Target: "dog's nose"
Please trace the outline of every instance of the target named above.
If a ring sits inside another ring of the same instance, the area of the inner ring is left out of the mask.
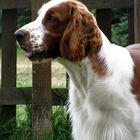
[[[15,35],[18,42],[20,43],[23,39],[25,35],[26,34],[22,31],[17,31],[13,34]]]

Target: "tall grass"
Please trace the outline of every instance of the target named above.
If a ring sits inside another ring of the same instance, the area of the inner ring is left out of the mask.
[[[53,140],[71,140],[71,130],[69,122],[68,115],[67,115],[65,107],[61,107],[59,106],[57,107],[53,107],[53,113],[52,118],[53,122],[52,120],[53,132]]]
[[[20,105],[18,106],[17,107],[16,125],[16,129],[9,129],[13,123],[14,119],[12,120],[10,120],[5,124],[0,123],[0,135],[2,140],[32,140],[32,132],[31,125],[32,127],[31,114],[31,106],[29,105],[26,106]],[[65,107],[60,106],[56,106],[52,108],[52,118],[53,136],[53,140],[72,140],[71,135],[71,128],[68,119],[68,115],[67,115]],[[7,132],[11,134],[10,137],[3,137]],[[51,138],[47,138],[49,137],[47,136],[42,140],[52,140]]]

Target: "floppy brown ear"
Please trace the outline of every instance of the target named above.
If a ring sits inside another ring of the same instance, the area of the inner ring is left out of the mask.
[[[85,8],[87,7],[83,7],[79,6],[81,7],[71,7],[70,14],[70,20],[68,25],[63,34],[60,44],[60,50],[62,57],[66,58],[72,61],[77,61],[81,60],[88,55],[92,48],[95,47],[95,49],[100,48],[97,46],[101,46],[101,35],[95,19],[91,13]]]

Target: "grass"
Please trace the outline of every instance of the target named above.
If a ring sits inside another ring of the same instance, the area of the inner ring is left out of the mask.
[[[29,105],[27,106],[23,105],[25,106],[18,105],[20,106],[17,106],[16,126],[16,129],[9,129],[13,123],[13,120],[10,120],[5,124],[0,123],[0,139],[5,140],[32,140],[31,117],[31,106]],[[53,111],[52,116],[52,120],[53,136],[53,140],[72,140],[71,135],[71,129],[70,125],[68,121],[68,118],[67,113],[65,107],[60,106],[56,106],[52,108]],[[11,133],[10,137],[2,137],[2,135],[7,134],[5,133],[9,132]],[[45,138],[40,140],[52,140],[50,137],[49,139],[47,135]]]
[[[7,140],[30,140],[32,139],[32,135],[31,122],[32,122],[31,118],[31,105],[17,105],[16,110],[16,129],[9,129],[13,123],[13,120],[9,120],[6,124],[3,124],[0,120],[0,139]],[[53,135],[53,140],[71,140],[71,132],[67,117],[66,108],[61,106],[57,106],[53,107],[52,117]],[[32,85],[32,64],[29,60],[24,57],[24,53],[21,49],[17,48],[17,79],[16,86],[19,87],[31,87]],[[52,88],[61,88],[66,87],[66,77],[65,79],[66,72],[63,67],[59,64],[55,62],[53,62],[52,65]],[[10,131],[10,134],[11,132],[10,138],[6,137],[1,137],[6,133]],[[44,140],[48,140],[50,139],[45,137]],[[0,56],[1,54],[1,48],[0,50]],[[1,111],[2,107],[1,109],[0,107],[0,113]]]
[[[70,124],[68,122],[68,117],[66,111],[67,110],[63,107],[53,107],[53,113],[52,117],[53,123],[53,133],[54,131],[53,139],[56,140],[71,140],[71,135]]]

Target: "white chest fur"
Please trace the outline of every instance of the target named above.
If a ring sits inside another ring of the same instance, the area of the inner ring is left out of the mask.
[[[110,73],[104,77],[99,77],[94,71],[88,58],[85,58],[83,61],[75,63],[69,61],[62,58],[58,58],[58,61],[64,65],[68,72],[70,77],[69,105],[69,111],[71,118],[72,123],[73,135],[74,140],[140,140],[140,109],[134,97],[131,92],[131,81],[133,77],[133,63],[129,54],[126,50],[118,46],[109,44],[107,45],[111,45],[109,49],[105,48],[106,44],[102,47],[100,57],[104,57],[107,67],[107,71]]]

